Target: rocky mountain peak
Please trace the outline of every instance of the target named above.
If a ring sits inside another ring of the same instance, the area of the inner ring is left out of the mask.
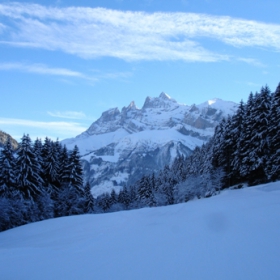
[[[132,101],[127,107],[123,107],[122,110],[122,114],[132,110],[136,110],[137,108],[134,101]]]
[[[162,92],[159,97],[160,98],[164,100],[170,100],[171,98],[169,95],[164,92]]]
[[[102,120],[102,122],[107,122],[114,121],[116,118],[120,113],[119,109],[117,108],[113,108],[108,110],[104,112],[103,111],[101,118],[98,120]]]
[[[148,97],[146,99],[142,109],[153,109],[158,108],[165,109],[171,109],[179,105],[178,104],[178,103],[164,92],[162,92],[159,97],[154,98]]]

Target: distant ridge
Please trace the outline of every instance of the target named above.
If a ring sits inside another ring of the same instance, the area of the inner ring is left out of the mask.
[[[4,147],[4,146],[8,139],[9,137],[11,140],[12,147],[15,151],[17,149],[19,144],[18,143],[13,137],[12,139],[12,136],[7,133],[0,130],[0,148]]]

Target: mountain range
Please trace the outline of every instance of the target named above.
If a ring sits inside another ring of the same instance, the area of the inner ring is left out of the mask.
[[[92,188],[92,194],[96,196],[114,189],[118,191],[127,184],[132,184],[146,174],[156,172],[172,162],[176,156],[181,155],[187,156],[191,154],[195,147],[203,145],[213,134],[216,126],[223,118],[233,114],[238,107],[236,103],[215,98],[198,105],[194,104],[190,106],[179,103],[165,93],[161,93],[158,97],[147,97],[142,108],[138,108],[133,101],[128,106],[121,109],[113,108],[102,113],[101,117],[97,120],[84,132],[74,138],[67,139],[62,141],[69,149],[73,149],[76,144],[82,156],[84,172],[84,181],[89,182]]]

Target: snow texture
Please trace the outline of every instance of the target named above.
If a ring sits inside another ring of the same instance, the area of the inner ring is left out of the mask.
[[[280,254],[280,181],[255,187],[236,190],[227,190],[216,196],[209,198],[171,206],[119,212],[107,214],[97,214],[76,216],[52,219],[23,226],[0,233],[0,279],[120,279],[236,279],[280,279],[280,268],[279,264]]]

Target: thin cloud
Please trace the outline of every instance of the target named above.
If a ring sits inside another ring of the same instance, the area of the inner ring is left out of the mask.
[[[87,119],[86,115],[82,112],[68,111],[62,112],[58,111],[52,112],[48,111],[47,113],[51,116],[54,117],[70,119]]]
[[[262,86],[260,84],[252,82],[247,82],[246,84],[251,87],[256,87],[260,88]]]
[[[26,72],[39,74],[46,75],[53,75],[57,76],[74,77],[81,78],[90,80],[94,80],[96,79],[87,76],[79,72],[63,68],[51,68],[45,65],[41,64],[33,64],[13,63],[1,63],[0,66],[0,70],[16,70]]]
[[[35,121],[22,119],[4,118],[0,118],[0,125],[5,126],[17,126],[35,128],[47,130],[49,130],[53,132],[57,131],[61,133],[67,133],[71,132],[73,134],[77,133],[81,133],[87,129],[88,128],[83,126],[79,123],[75,122],[49,122]]]
[[[259,67],[266,67],[263,63],[256,59],[248,58],[238,58],[239,61],[244,62],[251,65]]]
[[[0,24],[0,33],[2,33],[4,31],[5,27],[6,26],[1,23]]]
[[[265,48],[275,51],[280,51],[280,25],[233,18],[229,17],[190,13],[154,13],[119,11],[102,8],[68,7],[70,8],[49,7],[36,4],[16,3],[0,4],[0,15],[6,17],[6,22],[9,26],[1,43],[22,47],[40,48],[50,50],[58,50],[87,59],[92,59],[102,57],[113,57],[129,61],[146,60],[176,60],[208,62],[231,59],[226,55],[222,55],[212,50],[202,38],[211,38],[233,47],[254,47]]]

